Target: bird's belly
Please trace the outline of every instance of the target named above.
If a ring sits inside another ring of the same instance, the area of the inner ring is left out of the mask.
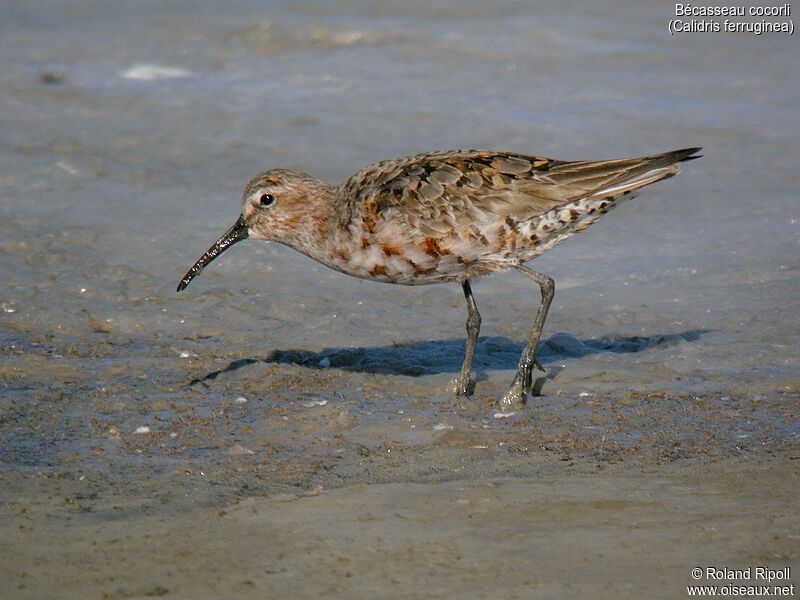
[[[329,266],[344,273],[360,278],[404,285],[424,285],[452,281],[461,281],[507,267],[504,263],[508,261],[494,255],[489,248],[449,236],[428,237],[416,236],[407,231],[390,228],[373,232],[367,235],[342,235],[329,251]]]
[[[339,271],[355,277],[404,285],[422,285],[457,280],[462,273],[440,257],[431,255],[411,244],[391,245],[384,243],[366,243],[357,247],[339,247],[332,255],[330,266]]]

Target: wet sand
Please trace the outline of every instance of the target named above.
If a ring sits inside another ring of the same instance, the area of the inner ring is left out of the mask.
[[[759,460],[689,461],[657,466],[564,460],[535,454],[524,461],[501,461],[536,474],[527,477],[458,479],[434,483],[397,483],[289,490],[266,496],[235,496],[205,507],[213,483],[199,479],[177,487],[186,495],[180,512],[162,505],[133,509],[129,505],[143,501],[106,489],[99,495],[76,493],[81,486],[71,482],[56,487],[40,477],[8,497],[0,530],[0,569],[6,598],[286,598],[336,597],[341,598],[685,598],[692,567],[798,567],[800,543],[797,454],[780,453]]]
[[[455,400],[448,392],[448,375],[415,376],[352,373],[269,361],[231,361],[225,369],[211,369],[219,360],[199,357],[158,368],[155,360],[138,373],[114,360],[88,360],[83,375],[102,387],[76,395],[73,383],[25,402],[7,401],[2,426],[6,454],[14,453],[16,467],[4,469],[0,488],[0,572],[10,598],[683,598],[692,567],[796,567],[800,558],[800,453],[789,426],[797,420],[797,394],[676,395],[665,392],[568,393],[558,387],[558,377],[544,383],[553,395],[538,397],[516,414],[496,413],[490,404],[507,382],[508,372],[485,373],[473,400]],[[95,355],[120,353],[101,343],[92,348]],[[175,364],[184,365],[183,375],[172,373]]]

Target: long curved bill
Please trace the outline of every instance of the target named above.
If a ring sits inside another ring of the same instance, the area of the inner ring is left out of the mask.
[[[244,217],[240,216],[236,223],[221,236],[197,261],[186,274],[177,286],[177,292],[180,292],[186,288],[195,276],[196,276],[210,263],[228,248],[240,241],[248,238],[248,229],[244,220]]]

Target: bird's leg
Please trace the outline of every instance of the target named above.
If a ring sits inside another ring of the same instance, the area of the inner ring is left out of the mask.
[[[554,294],[555,284],[553,279],[521,265],[517,265],[516,268],[539,285],[541,292],[541,301],[528,342],[527,346],[521,356],[514,380],[499,402],[499,408],[506,409],[520,407],[525,401],[532,386],[532,371],[534,367],[544,371],[536,358],[537,346],[550,305]]]
[[[467,339],[464,359],[459,380],[456,385],[456,393],[460,396],[469,396],[472,392],[476,383],[470,379],[471,368],[478,339],[481,322],[481,318],[474,299],[469,280],[465,280],[462,284],[464,294],[467,302],[468,316],[466,323]]]

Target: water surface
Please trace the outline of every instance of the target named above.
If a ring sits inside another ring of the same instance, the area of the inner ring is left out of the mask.
[[[551,7],[520,2],[237,2],[221,4],[64,2],[6,3],[0,46],[5,68],[0,71],[0,252],[2,459],[5,465],[103,470],[122,479],[144,450],[146,469],[207,461],[240,444],[263,463],[273,446],[283,459],[385,446],[421,444],[474,429],[502,436],[469,442],[476,447],[512,436],[522,448],[555,445],[604,452],[607,444],[664,455],[677,442],[688,455],[710,445],[723,451],[794,445],[800,432],[796,407],[800,368],[800,209],[796,181],[800,131],[800,80],[795,37],[735,34],[667,36],[670,5],[627,2]],[[518,274],[497,274],[474,285],[484,324],[476,363],[480,380],[474,402],[455,402],[446,391],[460,364],[466,312],[458,285],[405,288],[347,278],[279,245],[248,241],[229,251],[179,296],[173,289],[187,268],[237,217],[242,185],[261,169],[296,166],[337,182],[371,161],[432,149],[484,146],[576,160],[642,154],[701,145],[706,156],[532,264],[557,280],[556,296],[545,330],[543,397],[518,417],[494,420],[490,404],[511,380],[539,294]]]

